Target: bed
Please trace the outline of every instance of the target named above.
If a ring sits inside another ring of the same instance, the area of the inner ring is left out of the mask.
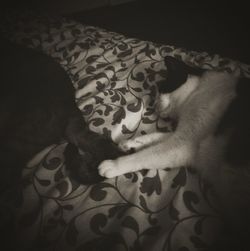
[[[20,249],[47,250],[79,250],[152,251],[168,251],[209,250],[220,234],[223,224],[220,211],[210,187],[202,181],[197,172],[183,167],[173,170],[154,170],[131,173],[88,186],[76,183],[65,170],[63,152],[67,142],[63,141],[60,144],[49,146],[31,160],[23,173],[23,179],[27,178],[22,193],[22,200],[14,206],[0,208],[5,218],[16,216],[19,230],[18,243]],[[240,62],[203,52],[190,51],[170,45],[154,43],[133,38],[64,18],[54,18],[29,14],[29,16],[15,18],[9,15],[1,27],[3,34],[11,40],[42,51],[56,60],[69,75],[76,90],[75,95],[76,102],[91,130],[111,137],[114,142],[159,130],[167,133],[172,130],[171,121],[164,121],[155,113],[154,106],[157,95],[156,82],[164,81],[167,71],[163,59],[168,55],[176,57],[191,65],[207,69],[219,69],[229,71],[239,70],[245,77],[250,77],[250,67]]]

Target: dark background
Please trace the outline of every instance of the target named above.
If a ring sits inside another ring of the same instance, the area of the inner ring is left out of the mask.
[[[167,1],[155,0],[149,1],[137,0],[137,1],[121,5],[96,9],[83,13],[76,13],[72,16],[85,23],[96,25],[105,28],[139,38],[172,45],[184,47],[188,49],[218,53],[224,56],[240,60],[246,63],[250,63],[250,58],[249,47],[250,43],[249,15],[243,5],[236,1],[237,5],[233,4],[220,4],[210,1],[195,1],[191,0],[183,1]]]
[[[223,56],[242,61],[250,64],[250,57],[249,44],[250,46],[249,17],[248,8],[243,1],[226,2],[218,0],[217,1],[179,0],[136,0],[122,4],[112,5],[112,0],[45,0],[44,1],[30,0],[17,1],[13,0],[3,0],[6,2],[1,5],[7,4],[12,8],[17,6],[23,8],[24,6],[55,15],[59,14],[73,18],[85,24],[94,25],[124,34],[131,37],[136,37],[142,39],[198,51],[205,51],[212,54],[217,53]],[[94,1],[99,3],[104,6],[88,9],[88,5]],[[80,9],[78,5],[81,1],[85,7]],[[117,0],[113,0],[113,2],[120,2]]]

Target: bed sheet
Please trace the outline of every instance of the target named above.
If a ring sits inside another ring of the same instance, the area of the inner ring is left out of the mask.
[[[36,250],[79,250],[151,251],[172,250],[177,251],[209,250],[220,231],[222,224],[220,213],[210,187],[202,181],[196,171],[184,167],[173,170],[154,170],[131,173],[90,186],[81,185],[72,180],[65,169],[63,152],[67,142],[63,141],[59,144],[50,146],[30,161],[23,174],[25,185],[22,192],[22,197],[17,206],[6,210],[6,217],[16,215],[19,229],[19,246]],[[206,69],[220,69],[230,71],[239,71],[246,76],[250,76],[250,67],[241,63],[203,52],[190,51],[169,45],[163,45],[128,37],[96,27],[81,24],[73,20],[34,16],[29,18],[7,20],[8,24],[2,27],[3,33],[11,40],[42,51],[54,58],[68,72],[76,91],[76,102],[91,130],[107,135],[115,142],[158,130],[168,133],[171,129],[171,122],[161,120],[155,112],[154,106],[157,95],[156,82],[164,81],[167,71],[163,60],[166,55],[174,56],[189,64]]]

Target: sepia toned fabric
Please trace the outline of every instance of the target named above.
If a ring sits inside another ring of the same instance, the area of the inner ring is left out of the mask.
[[[222,222],[220,217],[221,213],[210,187],[202,181],[196,171],[185,167],[173,170],[154,170],[131,173],[90,186],[81,185],[72,180],[65,168],[63,152],[67,142],[62,140],[61,144],[50,146],[30,161],[23,174],[24,186],[21,199],[13,209],[18,223],[20,248],[34,248],[34,250],[65,250],[90,251],[94,250],[137,251],[169,251],[208,250],[219,234]],[[68,72],[76,91],[76,102],[92,131],[107,135],[116,143],[123,139],[131,138],[158,130],[167,133],[171,131],[171,121],[162,121],[155,112],[155,102],[158,93],[156,83],[165,79],[167,72],[163,59],[167,55],[176,57],[191,65],[207,69],[218,69],[230,71],[239,71],[243,75],[250,77],[250,67],[229,59],[222,58],[218,55],[210,55],[205,52],[190,51],[170,45],[161,45],[128,37],[96,27],[82,24],[72,20],[31,16],[31,18],[8,19],[2,28],[5,35],[11,40],[44,52],[56,60]]]

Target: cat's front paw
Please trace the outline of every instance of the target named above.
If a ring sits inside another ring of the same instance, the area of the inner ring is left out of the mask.
[[[143,142],[140,142],[140,140],[134,139],[130,139],[128,140],[124,140],[119,143],[118,146],[120,150],[126,153],[133,153],[133,152],[138,150],[142,148],[143,146]]]
[[[97,169],[98,161],[98,159],[96,163],[96,159],[91,153],[87,152],[83,152],[80,148],[79,150],[75,145],[71,144],[68,144],[64,152],[66,168],[69,170],[72,177],[79,182],[86,185],[91,184],[95,184],[105,179],[101,176],[100,176]]]
[[[117,165],[115,161],[116,160],[107,160],[103,161],[99,166],[98,169],[99,175],[101,175],[103,177],[109,178],[113,178],[119,175],[116,171],[116,167]]]
[[[170,118],[174,116],[173,111],[174,113],[174,109],[175,103],[172,97],[171,98],[171,94],[161,94],[158,99],[156,105],[156,111],[161,118],[165,118],[170,117]]]

